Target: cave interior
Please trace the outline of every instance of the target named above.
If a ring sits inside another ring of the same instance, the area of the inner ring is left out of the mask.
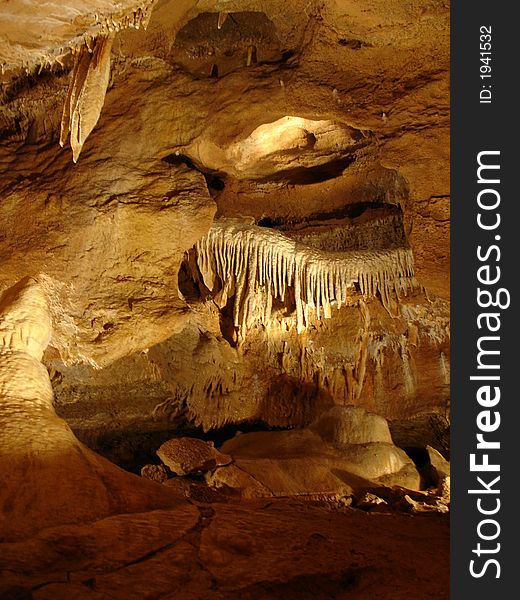
[[[9,1],[0,6],[0,597],[8,599],[280,599],[343,598],[353,600],[449,597],[450,422],[449,193],[449,3],[442,0],[123,0]]]

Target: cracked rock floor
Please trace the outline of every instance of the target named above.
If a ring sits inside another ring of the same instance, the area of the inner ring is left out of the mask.
[[[436,514],[420,515],[369,513],[350,508],[332,509],[323,503],[310,503],[294,499],[277,499],[268,501],[188,502],[171,509],[113,516],[90,524],[60,526],[43,530],[33,538],[0,545],[0,599],[66,600],[99,599],[184,599],[233,600],[309,599],[389,600],[434,598],[440,600],[449,598],[449,516]]]

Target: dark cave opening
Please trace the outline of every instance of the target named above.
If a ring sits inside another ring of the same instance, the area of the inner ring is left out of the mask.
[[[199,167],[192,161],[190,157],[178,152],[175,152],[165,156],[161,160],[166,163],[173,166],[179,166],[183,165],[200,173],[204,176],[206,183],[210,192],[219,192],[225,189],[225,181],[220,175],[203,169]]]
[[[312,213],[305,217],[274,217],[266,215],[257,220],[256,224],[261,227],[277,229],[284,232],[294,231],[322,222],[327,222],[332,220],[351,219],[355,219],[366,213],[369,217],[371,212],[378,215],[383,215],[387,216],[392,215],[402,218],[403,214],[401,206],[396,204],[374,201],[372,202],[361,202],[349,203],[330,211],[316,213]]]
[[[432,472],[432,467],[427,450],[423,447],[411,447],[403,447],[403,449],[409,457],[414,463],[421,477],[421,486],[423,490],[431,487],[435,487],[435,480],[434,475]]]
[[[207,431],[195,426],[186,420],[182,420],[177,423],[175,428],[153,431],[131,430],[117,431],[106,430],[95,437],[90,433],[79,431],[75,432],[78,438],[84,443],[99,454],[125,470],[138,475],[146,464],[158,465],[162,464],[156,453],[157,449],[165,442],[173,438],[186,437],[194,438],[214,443],[216,448],[221,447],[223,443],[243,433],[266,431],[279,431],[288,429],[287,427],[271,426],[264,421],[260,420],[227,425]]]
[[[202,297],[200,288],[193,276],[193,271],[187,259],[181,263],[178,275],[178,286],[180,291],[188,304],[192,304],[200,301]]]
[[[231,347],[236,347],[238,339],[237,336],[238,333],[234,323],[233,315],[234,303],[234,297],[230,297],[225,306],[221,308],[219,312],[220,328],[223,338],[229,343]]]
[[[225,181],[220,177],[215,175],[205,174],[204,175],[206,179],[206,182],[209,188],[216,191],[220,191],[224,190],[225,186]]]

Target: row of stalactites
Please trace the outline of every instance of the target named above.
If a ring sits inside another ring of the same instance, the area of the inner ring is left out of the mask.
[[[257,296],[260,290],[266,291],[268,296],[284,301],[288,287],[292,288],[295,297],[297,328],[302,332],[309,320],[309,309],[315,310],[317,318],[331,317],[331,305],[335,304],[339,308],[347,302],[347,290],[357,285],[364,296],[375,296],[378,292],[385,307],[389,308],[391,293],[399,295],[416,286],[413,276],[413,258],[410,248],[402,248],[380,251],[327,252],[307,247],[275,231],[250,225],[216,223],[207,235],[196,244],[198,266],[206,286],[210,290],[215,287],[215,275],[223,284],[221,301],[225,304],[229,297],[235,296],[234,325],[240,328],[247,328],[256,320],[264,321],[266,311],[259,308]]]

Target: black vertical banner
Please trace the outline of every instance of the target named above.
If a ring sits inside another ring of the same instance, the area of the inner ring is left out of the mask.
[[[513,285],[520,272],[519,232],[517,219],[520,192],[515,189],[520,175],[520,153],[518,149],[519,103],[516,96],[520,34],[514,13],[515,5],[503,2],[459,1],[451,4],[451,220],[452,410],[451,599],[456,600],[502,599],[519,595],[516,583],[520,570],[517,545],[518,523],[518,496],[514,486],[518,479],[520,430],[516,431],[518,420],[520,364],[514,342],[520,331],[515,315],[518,303]]]

